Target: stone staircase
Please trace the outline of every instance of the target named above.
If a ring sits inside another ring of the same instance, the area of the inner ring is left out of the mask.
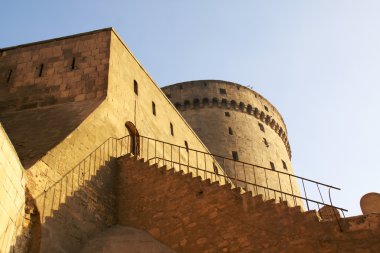
[[[240,188],[231,189],[231,184],[223,185],[188,174],[170,169],[165,166],[159,168],[157,164],[150,165],[142,159],[138,160],[131,156],[125,156],[117,159],[118,181],[116,193],[117,197],[117,222],[121,225],[134,227],[148,232],[154,237],[178,252],[190,253],[249,252],[357,252],[361,249],[365,252],[380,252],[380,222],[370,229],[353,229],[346,224],[345,232],[341,232],[336,220],[332,221],[321,222],[316,211],[302,212],[299,206],[289,207],[286,202],[277,203],[273,200],[264,201],[261,195],[252,196],[251,192],[242,193]],[[380,221],[380,217],[375,218]]]

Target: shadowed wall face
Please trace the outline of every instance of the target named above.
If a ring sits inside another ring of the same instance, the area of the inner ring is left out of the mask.
[[[236,176],[240,179],[279,190],[292,194],[299,194],[296,179],[291,180],[285,175],[279,175],[276,171],[293,174],[290,146],[287,138],[286,127],[281,116],[275,107],[259,94],[243,86],[231,82],[206,80],[204,81],[194,81],[176,84],[162,88],[165,93],[204,142],[212,153],[248,163],[265,167],[271,169],[267,172],[257,167],[240,165],[231,161],[219,161],[220,164],[225,163],[226,172],[232,177]],[[265,194],[263,188],[247,187],[243,184],[237,185],[247,188],[255,194],[262,194],[267,198],[280,198],[279,194]],[[281,196],[290,203],[295,202],[288,196]]]

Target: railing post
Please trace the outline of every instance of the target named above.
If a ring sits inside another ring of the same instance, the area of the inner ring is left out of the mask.
[[[294,207],[295,206],[297,205],[296,198],[295,198],[292,184],[291,178],[290,174],[289,176],[288,174],[290,183],[292,195],[294,203]]]
[[[172,150],[173,146],[174,145],[170,144],[170,149],[171,157],[170,155],[171,159],[170,157],[171,163],[171,168],[173,168],[173,155]]]
[[[283,197],[282,192],[283,194],[281,183],[280,177],[280,173],[277,172],[279,184],[281,200],[282,200]],[[286,194],[285,197],[286,199]]]
[[[244,178],[246,191],[248,191],[247,179],[246,176],[245,168],[244,164],[246,163],[243,163],[243,166]]]
[[[238,187],[237,182],[237,175],[236,166],[236,162],[234,159],[233,161],[234,167],[233,165],[234,169],[235,181],[235,187]]]
[[[206,157],[205,153],[203,153],[204,155],[204,164],[205,162],[204,166],[205,164],[204,178],[205,179],[207,179],[207,168]]]
[[[149,146],[150,140],[151,139],[147,138],[147,159],[149,162]]]
[[[321,198],[322,202],[323,203],[324,203],[325,205],[324,200],[319,187],[319,184],[318,183],[316,184]],[[329,189],[330,189],[330,188],[329,187]]]
[[[269,189],[267,176],[266,169],[264,169],[264,171],[266,182],[266,189],[268,192],[268,199],[270,199],[270,194]]]
[[[139,144],[141,141],[141,146],[140,155],[143,156],[144,152],[144,138],[139,136],[140,137],[135,137],[138,138],[139,138]]]
[[[178,154],[178,168],[179,166],[178,171],[181,171],[181,155],[180,157],[181,148],[182,147],[178,146],[178,151],[179,149]]]
[[[304,179],[303,178],[301,179],[304,191],[305,195],[306,202],[308,210],[310,210],[309,206],[308,201],[307,195],[304,183]]]

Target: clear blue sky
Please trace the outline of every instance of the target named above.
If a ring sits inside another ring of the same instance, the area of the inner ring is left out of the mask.
[[[333,196],[336,203],[349,209],[351,215],[360,214],[359,201],[361,196],[370,191],[380,192],[380,119],[379,115],[380,103],[380,1],[363,0],[295,1],[213,0],[111,1],[82,0],[50,1],[29,1],[9,0],[2,2],[0,21],[0,47],[9,46],[113,26],[158,84],[162,86],[181,81],[200,79],[221,79],[251,85],[273,103],[282,114],[286,122],[293,153],[293,165],[297,174],[339,186],[343,189]]]

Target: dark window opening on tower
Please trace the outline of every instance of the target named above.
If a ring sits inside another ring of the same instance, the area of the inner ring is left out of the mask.
[[[39,77],[41,77],[43,72],[44,65],[42,64],[41,63],[39,70]]]
[[[212,105],[214,106],[218,106],[218,99],[217,98],[213,98],[212,101]]]
[[[247,112],[250,113],[251,113],[253,109],[252,107],[253,106],[249,104],[248,106],[247,104]]]
[[[244,110],[245,106],[246,105],[242,102],[240,102],[239,104],[239,108],[242,112]]]
[[[225,112],[225,116],[228,117],[230,117],[230,113],[229,112]]]
[[[12,69],[10,70],[9,70],[7,78],[6,83],[9,83],[11,78],[12,73]]]
[[[180,84],[179,89],[182,90],[183,88],[182,84],[181,86]]]
[[[207,84],[208,83],[204,82],[204,86],[207,86]]]
[[[181,104],[177,102],[176,104],[175,102],[175,106],[177,110],[180,110],[181,108]]]
[[[268,108],[265,104],[264,107],[264,109],[269,112]]]
[[[213,163],[214,174],[215,173],[217,175],[219,175],[218,170],[218,169],[215,163]]]
[[[199,99],[195,99],[194,98],[193,103],[194,108],[199,108],[200,106],[200,100]]]
[[[185,145],[186,151],[189,152],[189,148],[188,143],[187,141],[184,141]]]
[[[282,160],[283,167],[285,170],[289,170],[287,168],[286,162]]]
[[[228,130],[229,134],[232,135],[233,135],[233,132],[231,127],[229,127]]]
[[[260,123],[258,123],[259,127],[262,132],[265,132],[264,126]]]
[[[221,103],[222,107],[227,107],[227,103],[228,103],[226,99],[222,99]]]
[[[75,63],[76,61],[75,56],[72,60],[71,66],[71,70],[74,70],[75,68]]]
[[[152,100],[152,112],[155,117],[156,115],[156,106],[154,102]]]
[[[170,132],[173,137],[174,135],[173,125],[171,122],[170,124]]]
[[[275,170],[275,166],[273,162],[270,162],[271,169],[274,170]]]
[[[190,106],[190,102],[187,100],[185,100],[184,103],[184,108],[186,109]]]
[[[221,94],[226,94],[226,90],[221,88],[219,89],[220,93]]]
[[[266,138],[263,138],[263,141],[267,148],[268,146],[269,148],[269,144]]]
[[[239,160],[237,151],[232,151],[232,156],[234,161],[238,161]]]
[[[171,98],[171,94],[164,94],[169,98]]]
[[[138,84],[136,80],[134,80],[134,92],[137,96],[138,94]]]

